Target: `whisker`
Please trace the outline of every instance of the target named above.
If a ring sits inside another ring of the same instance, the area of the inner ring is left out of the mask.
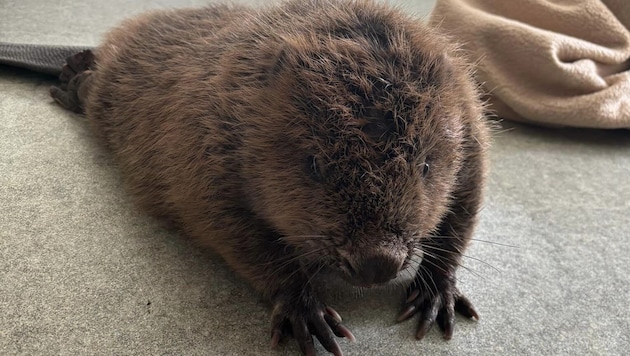
[[[427,282],[424,277],[425,275],[427,276],[431,276],[426,267],[421,265],[420,268],[424,271],[426,272],[422,273],[417,274],[422,282],[424,286],[429,292],[430,293],[432,298],[435,298],[438,291],[437,284],[436,286],[435,282],[432,277],[430,278],[433,285],[435,289],[430,288]]]
[[[426,262],[437,268],[443,271],[445,272],[443,273],[449,273],[435,263],[429,260]],[[461,280],[456,274],[453,274],[452,276],[456,283],[457,282],[459,284],[464,284]],[[469,268],[460,264],[458,264],[457,267],[461,267],[468,270]],[[480,276],[480,278],[481,278],[483,279],[484,278]]]
[[[299,268],[294,269],[289,275],[282,280],[280,284],[284,284],[286,282],[295,275],[300,272],[304,272],[305,269],[309,269],[313,264],[318,263],[318,261],[307,261],[306,265],[302,266]],[[321,265],[320,269],[316,272],[318,272],[323,268],[324,264],[321,264]],[[275,273],[280,272],[280,269],[277,269]],[[310,282],[310,277],[308,281]]]
[[[469,272],[475,276],[484,280],[488,280],[477,271],[458,262],[457,266],[462,268]],[[427,263],[429,263],[437,268],[439,268],[443,271],[445,270],[434,263],[428,260],[427,259]],[[427,256],[432,258],[435,259],[439,259],[434,255],[428,252],[425,252]],[[463,284],[463,282],[455,275],[454,277],[457,282]],[[414,257],[419,258],[419,256],[414,255]],[[417,261],[413,260],[415,261],[413,262],[419,262]]]
[[[492,136],[498,136],[504,133],[509,132],[515,130],[515,128],[511,127],[509,128],[503,128],[499,130],[492,130]]]
[[[507,244],[491,241],[479,239],[473,239],[475,238],[471,239],[473,241],[485,243],[493,245],[496,245],[504,247],[515,248],[520,248],[520,246]]]
[[[512,248],[520,248],[520,246],[501,243],[487,240],[473,238],[469,239],[472,241],[485,243],[495,245]],[[433,239],[444,239],[455,238],[455,236],[437,235],[431,235],[430,238]]]
[[[500,273],[502,272],[497,268],[490,264],[478,258],[463,254],[460,256],[465,257],[479,262],[491,268],[497,272]],[[429,245],[425,245],[424,248],[432,249],[433,250],[448,253],[453,253],[453,251],[451,251],[434,246]]]
[[[447,274],[450,272],[433,262],[428,258],[423,258],[422,262],[430,263],[430,264],[444,273]],[[440,259],[439,256],[429,253],[431,252],[425,251],[424,253],[429,257],[437,261],[441,260]]]
[[[306,285],[310,285],[310,284],[312,280],[325,266],[325,264],[321,263],[320,263],[319,267],[313,274],[309,276],[308,280],[306,281]],[[302,297],[307,289],[308,288],[303,288],[300,294],[300,298]]]
[[[291,257],[286,260],[282,261],[282,264],[276,267],[279,268],[284,267],[292,262],[293,262],[302,258],[310,256],[310,255],[318,253],[324,250],[324,248],[318,248],[320,249],[311,250],[301,253],[297,255],[289,256]],[[273,261],[273,260],[266,263],[262,264],[262,266],[274,264],[278,262],[279,261]]]
[[[300,260],[311,255],[316,254],[326,249],[321,247],[320,249],[310,250],[287,259],[280,264],[274,267],[270,274],[270,278],[271,277],[275,276],[280,273],[288,266],[298,260]],[[298,272],[302,270],[301,268],[295,268],[283,281],[284,284],[287,280]],[[272,263],[276,263],[274,260],[266,264],[268,265]],[[310,263],[307,259],[306,261]]]
[[[458,264],[458,267],[462,268],[473,275],[479,278],[485,280],[483,281],[487,280],[486,278],[482,276],[479,272],[473,269],[462,264]],[[458,278],[457,281],[461,283],[461,282]]]
[[[319,267],[309,278],[306,283],[306,284],[310,284],[311,280],[325,267],[325,264],[321,263],[320,262]]]
[[[415,279],[415,277],[417,273],[417,271],[415,271],[415,272],[409,269],[405,270],[406,273],[408,278],[407,278],[412,284]],[[408,282],[406,287],[408,287]]]
[[[281,285],[285,283],[291,278],[299,272],[302,270],[300,269],[296,269],[292,272],[280,282]]]
[[[504,243],[487,240],[486,240],[471,238],[470,241],[482,242],[488,244],[506,247],[515,248],[521,248],[520,246],[516,245],[504,244]],[[431,240],[432,239],[454,239],[458,238],[457,236],[447,235],[430,235]]]

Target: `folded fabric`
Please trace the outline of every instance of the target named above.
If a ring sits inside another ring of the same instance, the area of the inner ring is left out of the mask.
[[[460,44],[476,66],[476,75],[489,94],[489,104],[498,116],[507,119],[539,123],[549,125],[600,128],[630,128],[630,31],[630,0],[438,0],[429,20]]]

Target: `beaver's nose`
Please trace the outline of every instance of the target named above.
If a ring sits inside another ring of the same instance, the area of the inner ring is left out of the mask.
[[[377,255],[368,257],[359,263],[358,265],[356,277],[360,285],[368,286],[374,284],[384,283],[396,277],[404,262],[402,258],[397,258],[396,256],[386,255],[385,254],[381,255]]]

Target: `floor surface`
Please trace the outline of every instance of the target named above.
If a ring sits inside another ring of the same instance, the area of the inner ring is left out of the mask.
[[[0,66],[0,355],[172,354],[177,355],[289,355],[298,352],[292,340],[277,351],[269,350],[269,309],[243,281],[233,275],[218,258],[195,247],[134,209],[121,184],[120,176],[106,153],[96,145],[81,116],[64,111],[47,96],[51,80],[22,71]],[[475,304],[482,318],[478,323],[459,318],[454,339],[446,343],[434,329],[421,343],[413,338],[416,320],[398,324],[394,322],[403,295],[379,289],[360,294],[332,286],[329,299],[358,339],[356,343],[339,341],[348,355],[620,355],[630,351],[630,222],[630,131],[598,131],[542,128],[504,123],[491,149],[492,167],[482,219],[458,276],[461,288]],[[0,0],[0,41],[54,44],[95,45],[105,30],[125,17],[153,7],[198,5],[203,2],[190,0],[133,1],[72,1]],[[398,1],[419,16],[429,13],[432,1]]]

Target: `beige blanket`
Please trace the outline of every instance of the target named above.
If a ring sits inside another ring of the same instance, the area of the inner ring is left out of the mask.
[[[490,94],[491,108],[502,118],[553,125],[604,128],[630,128],[630,53],[630,0],[438,0],[430,21],[453,37],[477,64],[477,78]]]

